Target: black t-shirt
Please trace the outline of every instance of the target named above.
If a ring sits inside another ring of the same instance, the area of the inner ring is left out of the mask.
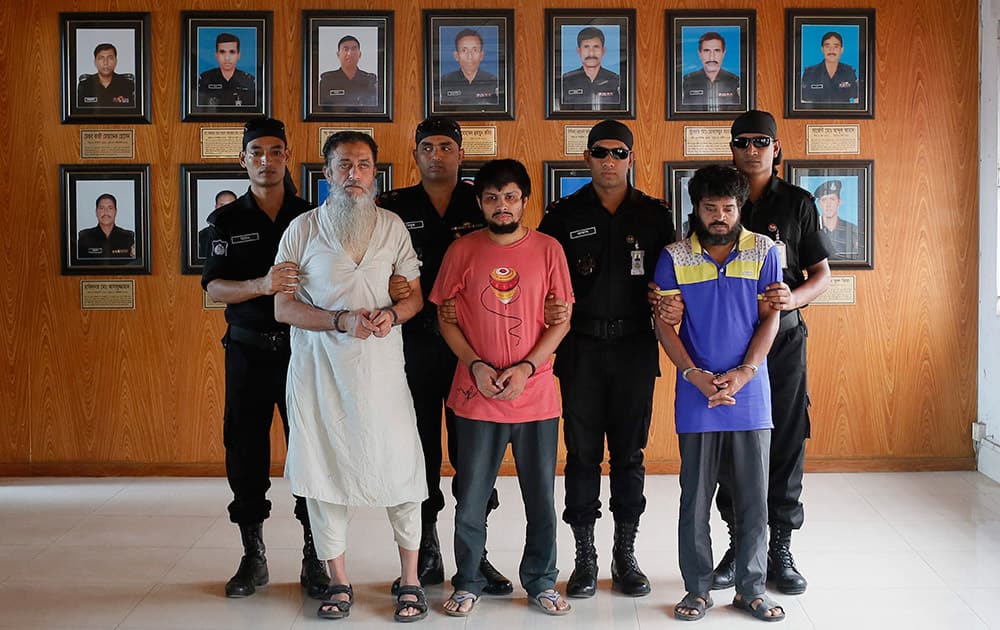
[[[212,211],[207,220],[212,227],[213,238],[202,275],[202,285],[205,289],[213,279],[244,281],[265,276],[274,263],[281,237],[292,220],[313,207],[309,202],[296,196],[286,188],[284,201],[274,222],[259,206],[249,190],[235,201]],[[274,317],[274,296],[261,296],[240,303],[228,304],[225,311],[227,322],[261,332],[288,330],[288,326],[277,322]]]

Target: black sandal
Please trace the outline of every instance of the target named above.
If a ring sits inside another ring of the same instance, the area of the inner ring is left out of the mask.
[[[351,607],[353,603],[353,590],[351,585],[335,584],[331,584],[323,596],[324,598],[316,614],[321,618],[330,619],[341,619],[349,616]],[[333,600],[332,596],[341,594],[348,594],[348,600]]]
[[[421,620],[427,617],[428,609],[425,592],[420,586],[404,585],[398,588],[397,593],[397,602],[394,617],[395,622],[413,622]],[[402,615],[401,612],[409,608],[419,611],[413,615]],[[403,600],[402,597],[407,595],[417,597],[416,601]]]
[[[739,610],[745,611],[757,619],[768,622],[775,622],[782,621],[786,617],[785,608],[763,593],[746,598],[738,594],[733,601],[733,607]],[[778,609],[782,612],[776,615],[768,615],[768,611],[773,609]],[[760,603],[755,607],[753,603],[759,600]]]
[[[675,618],[685,621],[695,621],[704,617],[707,610],[713,607],[714,603],[710,594],[698,595],[694,593],[688,592],[684,597],[674,608],[674,614]],[[682,608],[694,610],[694,613],[686,613],[681,611]]]

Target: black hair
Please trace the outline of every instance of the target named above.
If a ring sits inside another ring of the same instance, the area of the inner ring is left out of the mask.
[[[583,41],[590,39],[599,39],[603,48],[605,44],[605,37],[604,32],[595,27],[586,27],[579,32],[577,36],[577,41],[578,47],[582,46]]]
[[[95,47],[94,52],[95,59],[99,53],[106,50],[110,50],[114,52],[114,53],[117,58],[117,49],[113,44],[109,43],[100,43]]]
[[[696,215],[700,201],[706,198],[735,198],[741,208],[749,196],[749,185],[747,179],[738,171],[732,167],[720,165],[710,165],[697,170],[688,185],[689,193],[693,208],[692,212]]]
[[[331,154],[340,144],[365,143],[371,148],[373,164],[377,160],[378,147],[373,137],[365,133],[351,130],[337,132],[328,137],[323,146],[322,151],[325,164],[329,165]]]
[[[110,199],[114,205],[117,210],[117,201],[114,195],[107,193],[103,193],[96,199],[95,209],[98,208],[102,199]]]
[[[358,39],[352,35],[346,35],[338,41],[337,51],[338,49],[338,52],[343,43],[347,41],[354,41],[358,45],[359,51],[361,47],[360,43]]]
[[[821,39],[821,47],[825,42],[825,41],[831,38],[836,38],[843,48],[843,38],[839,33],[831,31],[824,34]]]
[[[478,39],[480,44],[480,49],[484,48],[483,40],[481,34],[473,29],[467,28],[458,32],[455,38],[455,50],[458,51],[459,45],[460,40],[466,37],[474,37]]]
[[[526,169],[521,162],[511,159],[496,159],[488,162],[481,167],[475,177],[473,186],[476,197],[481,199],[486,187],[492,187],[499,190],[511,182],[519,187],[524,198],[530,197],[531,191],[531,181]]]
[[[219,34],[216,39],[216,50],[218,50],[218,46],[223,43],[232,42],[236,42],[237,52],[240,52],[240,40],[236,35],[229,33],[224,33]]]
[[[699,38],[698,45],[699,52],[702,48],[702,44],[706,41],[717,40],[721,41],[723,51],[727,50],[726,49],[726,43],[724,38],[720,33],[710,31],[705,33]]]

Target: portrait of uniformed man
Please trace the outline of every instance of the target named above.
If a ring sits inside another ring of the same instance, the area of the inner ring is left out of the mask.
[[[582,67],[563,73],[561,81],[561,109],[566,110],[590,110],[594,111],[619,109],[621,101],[621,80],[619,74],[601,66],[606,52],[604,31],[596,27],[588,26],[578,32],[576,50]]]
[[[241,41],[235,34],[224,32],[217,35],[215,45],[215,56],[218,66],[201,73],[198,80],[197,93],[197,105],[203,107],[256,107],[256,82],[253,75],[237,68],[241,55]]]
[[[135,258],[135,232],[116,226],[117,210],[117,200],[115,196],[109,193],[103,193],[96,199],[96,209],[97,225],[91,228],[80,230],[78,236],[77,256],[81,259],[102,259],[121,258],[126,259]]]
[[[202,259],[207,258],[210,252],[211,243],[213,239],[212,234],[212,229],[210,225],[206,225],[206,227],[200,229],[197,236],[198,244],[197,258]],[[224,189],[215,194],[213,211],[236,200],[237,196],[232,190]]]
[[[726,41],[721,33],[710,31],[702,34],[698,41],[698,55],[701,65],[699,69],[684,75],[682,82],[681,106],[697,106],[708,112],[739,110],[741,102],[741,85],[739,76],[722,68],[726,52]]]
[[[483,38],[479,32],[469,27],[459,31],[454,40],[455,48],[451,55],[459,65],[459,69],[445,74],[441,79],[441,86],[439,98],[440,103],[446,105],[496,105],[498,101],[498,80],[496,76],[481,67],[485,54]],[[442,57],[447,53],[442,52]]]
[[[116,46],[110,43],[104,42],[97,45],[94,50],[94,65],[97,73],[80,75],[77,91],[77,107],[110,107],[135,107],[135,78],[133,74],[120,74],[115,72],[118,61],[118,52]]]
[[[821,41],[822,61],[815,65],[807,67],[803,72],[801,90],[801,100],[806,103],[857,103],[859,96],[859,83],[855,68],[840,61],[844,51],[844,41],[840,32],[830,31],[822,35]]]
[[[324,72],[320,75],[318,101],[320,105],[343,107],[349,111],[353,108],[379,106],[379,88],[377,75],[360,69],[359,64],[363,54],[359,39],[353,35],[346,35],[340,38],[337,47],[337,58],[340,64],[339,68]]]
[[[842,180],[832,179],[824,182],[815,189],[814,194],[820,214],[820,231],[826,233],[832,245],[830,260],[851,260],[859,258],[860,246],[860,231],[858,225],[840,216],[840,211],[842,202],[841,193],[843,186]]]

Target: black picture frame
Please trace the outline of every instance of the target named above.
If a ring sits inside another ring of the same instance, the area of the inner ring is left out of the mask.
[[[635,118],[636,13],[635,9],[581,10],[545,9],[546,91],[546,119],[558,119]],[[583,66],[583,59],[593,59],[599,46],[600,52],[595,78],[590,80]],[[580,40],[592,32],[595,36]],[[597,29],[588,32],[584,29]]]
[[[463,160],[459,168],[459,179],[472,183],[479,171],[487,162],[486,160]]]
[[[142,275],[151,273],[150,244],[150,166],[145,164],[84,165],[63,163],[60,167],[61,259],[61,274],[66,275]],[[114,207],[109,232],[102,233],[102,227],[98,216],[99,208],[111,201]]]
[[[323,171],[324,163],[302,163],[301,168],[301,188],[305,199],[316,206],[320,205],[324,202],[328,192],[327,183]],[[376,163],[375,185],[377,195],[392,189],[393,174],[393,164],[386,162]]]
[[[214,210],[246,193],[250,182],[246,169],[236,164],[180,164],[181,198],[180,226],[181,242],[181,273],[187,275],[201,275],[212,246],[212,237],[206,219]],[[233,192],[233,198],[221,195],[225,192]]]
[[[182,61],[182,121],[244,121],[256,116],[269,115],[272,110],[273,11],[186,11],[181,13]],[[231,64],[234,53],[236,57],[232,75],[227,79],[221,64]],[[235,36],[238,42],[216,40],[222,35]]]
[[[678,239],[686,238],[688,234],[690,215],[693,209],[687,187],[688,183],[698,169],[712,165],[727,163],[723,161],[701,160],[703,161],[672,161],[664,162],[664,182],[665,198],[671,207]]]
[[[151,62],[151,13],[111,12],[107,13],[60,13],[61,49],[61,122],[97,124],[134,123],[151,124],[150,74]],[[109,71],[108,83],[106,87],[100,73]]]
[[[870,160],[787,160],[785,164],[785,179],[790,182],[807,190],[815,196],[821,230],[826,232],[832,246],[832,253],[828,260],[831,268],[874,269],[874,162]],[[828,228],[832,215],[837,226],[832,230]]]
[[[666,71],[667,98],[666,103],[666,119],[671,120],[709,120],[732,119],[756,107],[756,12],[752,10],[685,10],[681,11],[665,11]],[[708,70],[717,73],[714,79],[709,79]]]
[[[591,168],[582,160],[574,160],[545,161],[543,165],[544,177],[544,197],[545,208],[554,201],[570,194],[592,181]],[[634,167],[628,171],[628,180],[630,185],[634,186]]]
[[[786,9],[786,28],[785,117],[793,118],[875,118],[875,41],[875,9],[824,9],[820,10]],[[832,78],[824,67],[826,56],[824,45],[828,41],[830,46],[829,55],[836,58],[838,65]]]
[[[393,115],[394,11],[303,11],[303,121],[371,121],[390,122]],[[356,66],[354,77],[348,79],[343,70],[345,61]]]
[[[513,120],[515,116],[514,10],[423,10],[424,28],[423,32],[425,116],[445,116],[458,120]],[[466,62],[467,69],[475,70],[476,74],[471,82],[464,77],[460,57]],[[476,36],[480,40],[478,49],[475,42]]]

